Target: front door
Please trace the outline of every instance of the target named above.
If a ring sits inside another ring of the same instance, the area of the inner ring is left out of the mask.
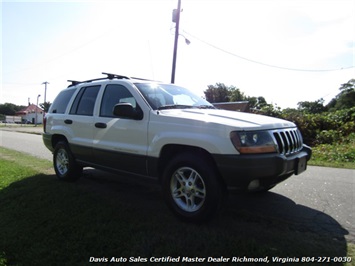
[[[119,170],[123,172],[132,172],[143,175],[147,174],[146,164],[148,115],[144,115],[142,120],[138,120],[114,117],[113,112],[114,106],[119,103],[130,103],[135,109],[141,109],[135,98],[126,86],[118,84],[108,84],[104,90],[100,107],[99,114],[95,119],[94,128],[94,151],[95,159],[99,164],[112,169]]]

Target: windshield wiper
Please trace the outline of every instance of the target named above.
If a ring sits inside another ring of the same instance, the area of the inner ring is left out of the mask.
[[[188,105],[173,104],[171,105],[163,105],[157,108],[157,110],[172,109],[179,109],[194,108],[194,106]]]

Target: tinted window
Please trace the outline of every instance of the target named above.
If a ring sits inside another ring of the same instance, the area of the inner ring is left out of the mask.
[[[61,113],[61,114],[65,113],[65,111],[70,100],[72,96],[75,91],[75,89],[72,89],[68,90],[62,90],[56,98],[51,107],[51,109],[50,113]]]
[[[138,107],[135,99],[128,89],[122,85],[115,84],[111,84],[106,86],[104,94],[102,100],[100,112],[100,116],[111,117],[113,117],[113,109],[116,104],[121,103],[130,103],[134,108]]]
[[[75,99],[69,114],[85,115],[89,116],[93,115],[93,112],[97,95],[100,88],[100,85],[96,86],[85,87],[80,90]]]

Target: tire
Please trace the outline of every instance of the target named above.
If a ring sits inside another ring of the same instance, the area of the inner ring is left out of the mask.
[[[77,164],[67,143],[68,142],[61,141],[56,144],[55,149],[53,155],[53,164],[55,172],[58,178],[59,179],[65,181],[74,181],[78,180],[81,176],[83,168]]]
[[[208,221],[216,214],[222,203],[222,187],[223,187],[219,181],[219,176],[211,161],[189,153],[182,153],[184,154],[177,155],[166,167],[162,177],[162,183],[164,198],[168,206],[177,217],[185,221],[199,223]]]

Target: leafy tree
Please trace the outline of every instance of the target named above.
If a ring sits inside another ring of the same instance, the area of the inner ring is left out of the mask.
[[[216,83],[216,85],[208,85],[208,89],[205,91],[204,92],[207,102],[208,100],[210,103],[227,102],[228,102],[230,98],[229,99],[230,93],[230,88],[228,87],[223,83]]]
[[[229,89],[230,92],[229,101],[233,102],[238,101],[245,101],[247,98],[244,93],[240,91],[240,89],[233,86],[230,86]]]
[[[51,105],[51,103],[49,102],[43,102],[45,103],[41,103],[40,106],[44,111],[45,112],[47,113]]]
[[[260,110],[265,109],[265,113],[277,113],[281,110],[277,109],[273,110],[274,106],[268,104],[265,98],[261,96],[257,97],[253,97],[247,96],[238,88],[234,86],[227,86],[223,83],[216,83],[216,85],[208,85],[208,89],[204,92],[206,100],[212,103],[225,102],[248,101],[250,109]]]
[[[342,84],[340,88],[339,89],[341,92],[334,98],[328,103],[327,108],[332,111],[337,110],[346,109],[355,106],[355,79],[351,79],[346,83]]]
[[[7,115],[15,115],[16,112],[21,110],[25,108],[25,106],[20,106],[10,103],[6,103],[4,104],[0,104],[0,114]]]
[[[249,103],[250,108],[260,110],[267,107],[269,105],[266,101],[264,97],[261,96],[257,97],[251,97],[247,96],[245,100],[247,100]]]
[[[342,84],[342,85],[339,89],[343,92],[347,93],[352,92],[355,90],[355,79],[352,79],[350,80],[346,83]]]
[[[310,113],[321,113],[325,111],[326,111],[326,107],[324,107],[324,99],[322,98],[320,99],[312,102],[308,101],[303,101],[298,103],[298,109],[305,112]]]
[[[261,114],[274,117],[280,118],[282,114],[281,108],[279,106],[271,104],[267,104],[263,106],[262,106],[259,111]]]

